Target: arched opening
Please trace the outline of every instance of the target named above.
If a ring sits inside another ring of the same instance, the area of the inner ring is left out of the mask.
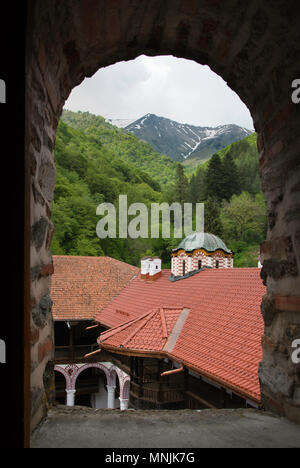
[[[120,384],[120,380],[119,376],[117,372],[113,367],[111,370],[110,368],[110,382],[109,386],[111,387],[111,392],[113,393],[113,397],[112,397],[110,406],[116,409],[120,408]]]
[[[101,369],[90,367],[92,368],[85,369],[78,377],[76,381],[75,406],[84,406],[96,409],[103,408],[107,408],[107,379],[105,374]]]
[[[66,386],[67,384],[65,375],[64,375],[60,372],[56,371],[54,375],[55,377],[55,402],[61,405],[66,405],[67,399],[66,390]]]
[[[250,109],[258,136],[258,146],[260,154],[260,172],[262,188],[267,197],[268,213],[268,240],[262,244],[261,252],[264,262],[262,276],[268,288],[268,295],[263,299],[262,308],[266,329],[263,341],[264,356],[260,368],[261,389],[265,407],[299,420],[298,394],[299,390],[299,377],[295,369],[285,357],[290,355],[291,347],[299,322],[299,228],[298,209],[299,179],[298,146],[299,111],[291,100],[291,84],[295,77],[295,57],[298,52],[298,30],[292,4],[281,8],[280,3],[259,5],[254,1],[240,4],[234,15],[226,2],[197,2],[183,1],[174,8],[171,2],[144,1],[123,3],[86,1],[72,2],[68,0],[62,5],[52,2],[36,3],[31,13],[34,27],[30,32],[27,62],[27,154],[31,172],[32,227],[32,258],[37,259],[40,274],[32,286],[33,304],[39,304],[49,289],[51,265],[50,245],[53,232],[51,221],[51,204],[55,182],[53,151],[58,121],[65,101],[72,89],[100,68],[124,60],[129,60],[142,54],[157,55],[168,54],[191,59],[207,65],[226,80]],[[51,357],[50,350],[41,361],[33,365],[32,385],[44,392],[39,375]],[[35,423],[41,418],[40,410],[35,416]],[[51,336],[51,320],[47,324]],[[36,348],[44,343],[36,342]]]
[[[122,398],[126,400],[127,399],[129,399],[130,385],[130,381],[128,380],[127,379],[123,387]]]

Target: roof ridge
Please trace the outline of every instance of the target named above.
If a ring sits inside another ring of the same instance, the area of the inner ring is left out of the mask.
[[[159,309],[155,308],[155,309],[156,310],[152,309],[146,313],[139,317],[125,322],[124,323],[101,333],[101,336],[105,335],[103,340],[100,341],[103,342],[112,336],[119,332],[124,330],[129,327],[135,323],[139,322],[137,321],[145,320],[148,315],[149,317],[145,322],[146,324]]]
[[[143,319],[148,315],[149,315],[149,310],[147,313],[137,318],[129,320],[130,321],[122,322],[124,323],[115,327],[105,331],[101,333],[101,336],[105,335],[104,339],[100,341],[102,342],[104,341],[115,334],[127,328],[133,324]]]
[[[165,318],[164,308],[160,308],[160,315],[162,328],[163,338],[167,339],[168,337],[166,322],[166,316]]]
[[[154,310],[148,314],[148,317],[144,317],[144,322],[133,332],[131,334],[122,344],[124,346],[126,346],[129,341],[140,331],[141,331],[144,326],[150,321],[157,312],[157,310]]]
[[[171,331],[167,341],[163,349],[163,351],[167,352],[171,354],[175,346],[183,328],[190,313],[191,309],[186,307],[181,310],[181,311]]]

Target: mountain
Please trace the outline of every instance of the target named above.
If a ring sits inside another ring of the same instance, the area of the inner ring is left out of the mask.
[[[73,112],[68,110],[64,110],[60,119],[74,129],[81,130],[87,136],[93,138],[96,143],[110,152],[117,158],[124,162],[134,166],[139,170],[141,170],[155,180],[162,186],[168,183],[174,179],[176,167],[176,163],[171,158],[157,152],[153,148],[149,143],[139,140],[135,135],[125,132],[123,128],[119,128],[111,124],[102,117],[91,114],[88,112]]]
[[[245,128],[233,124],[214,127],[202,127],[179,123],[163,117],[159,117],[153,114],[148,114],[124,127],[124,131],[135,134],[140,139],[150,143],[157,153],[165,154],[174,160],[180,162],[191,160],[197,164],[207,160],[215,153],[223,148],[252,134],[253,132]]]
[[[124,128],[128,126],[132,123],[135,122],[136,119],[106,119],[106,122],[110,124],[119,128]]]
[[[118,214],[118,198],[120,194],[127,195],[129,204],[138,202],[145,203],[148,208],[154,203],[171,203],[180,201],[181,195],[178,190],[183,178],[178,176],[177,162],[153,150],[150,144],[139,140],[136,136],[108,123],[103,117],[81,112],[64,111],[58,128],[55,151],[55,164],[57,172],[57,180],[52,208],[52,219],[55,226],[55,232],[51,248],[54,255],[106,255],[138,266],[142,257],[148,255],[162,257],[164,268],[169,268],[169,251],[178,245],[179,239],[143,239],[98,239],[95,228],[99,220],[95,208],[104,201],[113,203]],[[224,168],[224,180],[232,178],[232,187],[239,180],[238,196],[241,210],[250,197],[259,205],[257,198],[260,190],[258,171],[258,154],[255,133],[245,139],[230,145],[218,153]],[[237,236],[233,218],[225,213],[226,203],[223,208],[223,201],[218,204],[221,210],[220,221],[223,230],[222,238],[232,250],[236,251],[235,264],[238,268],[255,266],[260,243],[265,237],[258,229],[250,227],[243,238]],[[206,210],[210,209],[206,194],[209,160],[203,164],[199,164],[185,183],[186,193],[182,193],[188,202],[206,202]],[[235,171],[227,170],[226,160],[228,152],[236,167]]]

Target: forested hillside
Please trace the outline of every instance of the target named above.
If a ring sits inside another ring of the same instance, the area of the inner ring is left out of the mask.
[[[207,162],[199,166],[190,179],[191,192],[193,201],[205,201],[206,225],[205,230],[219,235],[235,253],[235,266],[256,267],[259,253],[259,245],[265,239],[267,224],[265,200],[260,188],[258,165],[257,135],[255,133],[242,140],[232,144],[217,153]]]
[[[128,204],[139,202],[148,206],[155,202],[159,203],[164,199],[159,182],[129,161],[135,157],[138,158],[135,148],[142,151],[135,140],[131,150],[126,137],[125,148],[120,149],[124,156],[128,150],[129,155],[127,160],[120,157],[118,151],[114,148],[121,145],[117,131],[115,139],[112,134],[116,131],[105,124],[104,119],[99,118],[102,128],[102,135],[100,139],[97,128],[92,128],[87,125],[85,131],[73,128],[61,120],[58,128],[55,152],[55,161],[57,173],[57,180],[54,198],[52,219],[55,226],[55,233],[52,245],[52,253],[58,255],[107,255],[134,264],[138,264],[141,256],[163,250],[159,241],[153,241],[146,239],[133,240],[129,239],[106,239],[100,241],[96,235],[96,226],[99,219],[96,215],[96,209],[99,204],[105,202],[114,203],[118,208],[118,196],[125,193],[128,197]],[[147,156],[143,153],[141,157],[143,163]],[[166,166],[165,174],[168,174],[168,166]],[[108,144],[108,140],[112,140],[112,145]],[[129,139],[137,139],[129,135]],[[147,154],[152,153],[146,148]]]
[[[170,158],[155,151],[150,144],[138,139],[135,135],[126,132],[106,122],[103,117],[93,115],[87,112],[75,112],[64,110],[61,119],[63,121],[73,128],[81,130],[88,136],[104,149],[109,149],[110,153],[127,163],[133,163],[162,185],[168,183],[174,176],[176,167],[176,163]]]
[[[218,235],[236,252],[235,266],[256,266],[260,242],[265,238],[266,220],[266,212],[264,200],[259,188],[258,159],[255,134],[220,151],[188,177],[183,166],[154,151],[149,144],[140,141],[134,136],[105,122],[104,118],[85,113],[75,113],[65,110],[58,129],[55,153],[57,180],[53,205],[53,220],[55,227],[55,234],[52,246],[52,254],[77,255],[107,255],[139,266],[140,258],[145,255],[157,255],[162,258],[164,267],[170,267],[170,249],[179,245],[180,239],[111,239],[99,240],[96,234],[96,227],[99,217],[95,215],[97,206],[104,201],[114,203],[118,212],[118,198],[120,194],[128,195],[128,204],[139,202],[149,207],[151,203],[174,202],[205,202],[205,230]]]

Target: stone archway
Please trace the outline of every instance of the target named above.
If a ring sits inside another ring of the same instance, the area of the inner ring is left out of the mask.
[[[125,410],[128,409],[129,398],[130,386],[130,379],[129,375],[117,367],[113,365],[110,369],[110,373],[113,387],[115,388],[115,380],[117,375],[119,380],[120,394],[120,406],[121,410]]]
[[[51,205],[55,183],[54,147],[57,124],[65,101],[73,88],[100,68],[122,60],[132,59],[141,54],[154,55],[167,54],[194,60],[199,63],[208,65],[225,80],[247,105],[252,115],[258,136],[261,184],[267,199],[268,213],[268,236],[261,249],[263,264],[262,275],[269,291],[262,301],[262,312],[265,322],[265,333],[263,339],[263,360],[260,367],[260,377],[264,407],[300,421],[300,384],[299,369],[290,359],[292,341],[299,337],[300,313],[300,229],[299,208],[300,174],[298,150],[300,142],[299,130],[300,116],[299,106],[291,101],[292,83],[300,73],[298,65],[300,52],[299,5],[297,1],[272,0],[263,3],[258,0],[241,1],[199,0],[66,0],[62,2],[50,0],[36,0],[32,5],[29,18],[27,49],[26,140],[27,160],[30,165],[32,252],[32,271],[37,272],[31,286],[32,307],[36,309],[49,294],[50,277],[53,271],[50,248],[53,231],[51,220]],[[41,375],[52,355],[52,320],[48,316],[43,337],[33,345],[32,385],[44,394]],[[42,406],[33,417],[33,426],[40,420],[43,410]],[[31,333],[37,332],[33,323]]]
[[[95,368],[103,371],[106,377],[107,389],[108,395],[107,408],[111,409],[115,409],[115,400],[116,378],[119,380],[120,394],[120,400],[122,404],[124,399],[127,403],[122,405],[122,409],[127,409],[128,407],[130,383],[130,377],[120,369],[110,363],[87,363],[85,364],[62,364],[54,366],[54,371],[58,372],[65,377],[66,384],[67,406],[74,406],[76,390],[76,383],[81,373],[88,369]]]

